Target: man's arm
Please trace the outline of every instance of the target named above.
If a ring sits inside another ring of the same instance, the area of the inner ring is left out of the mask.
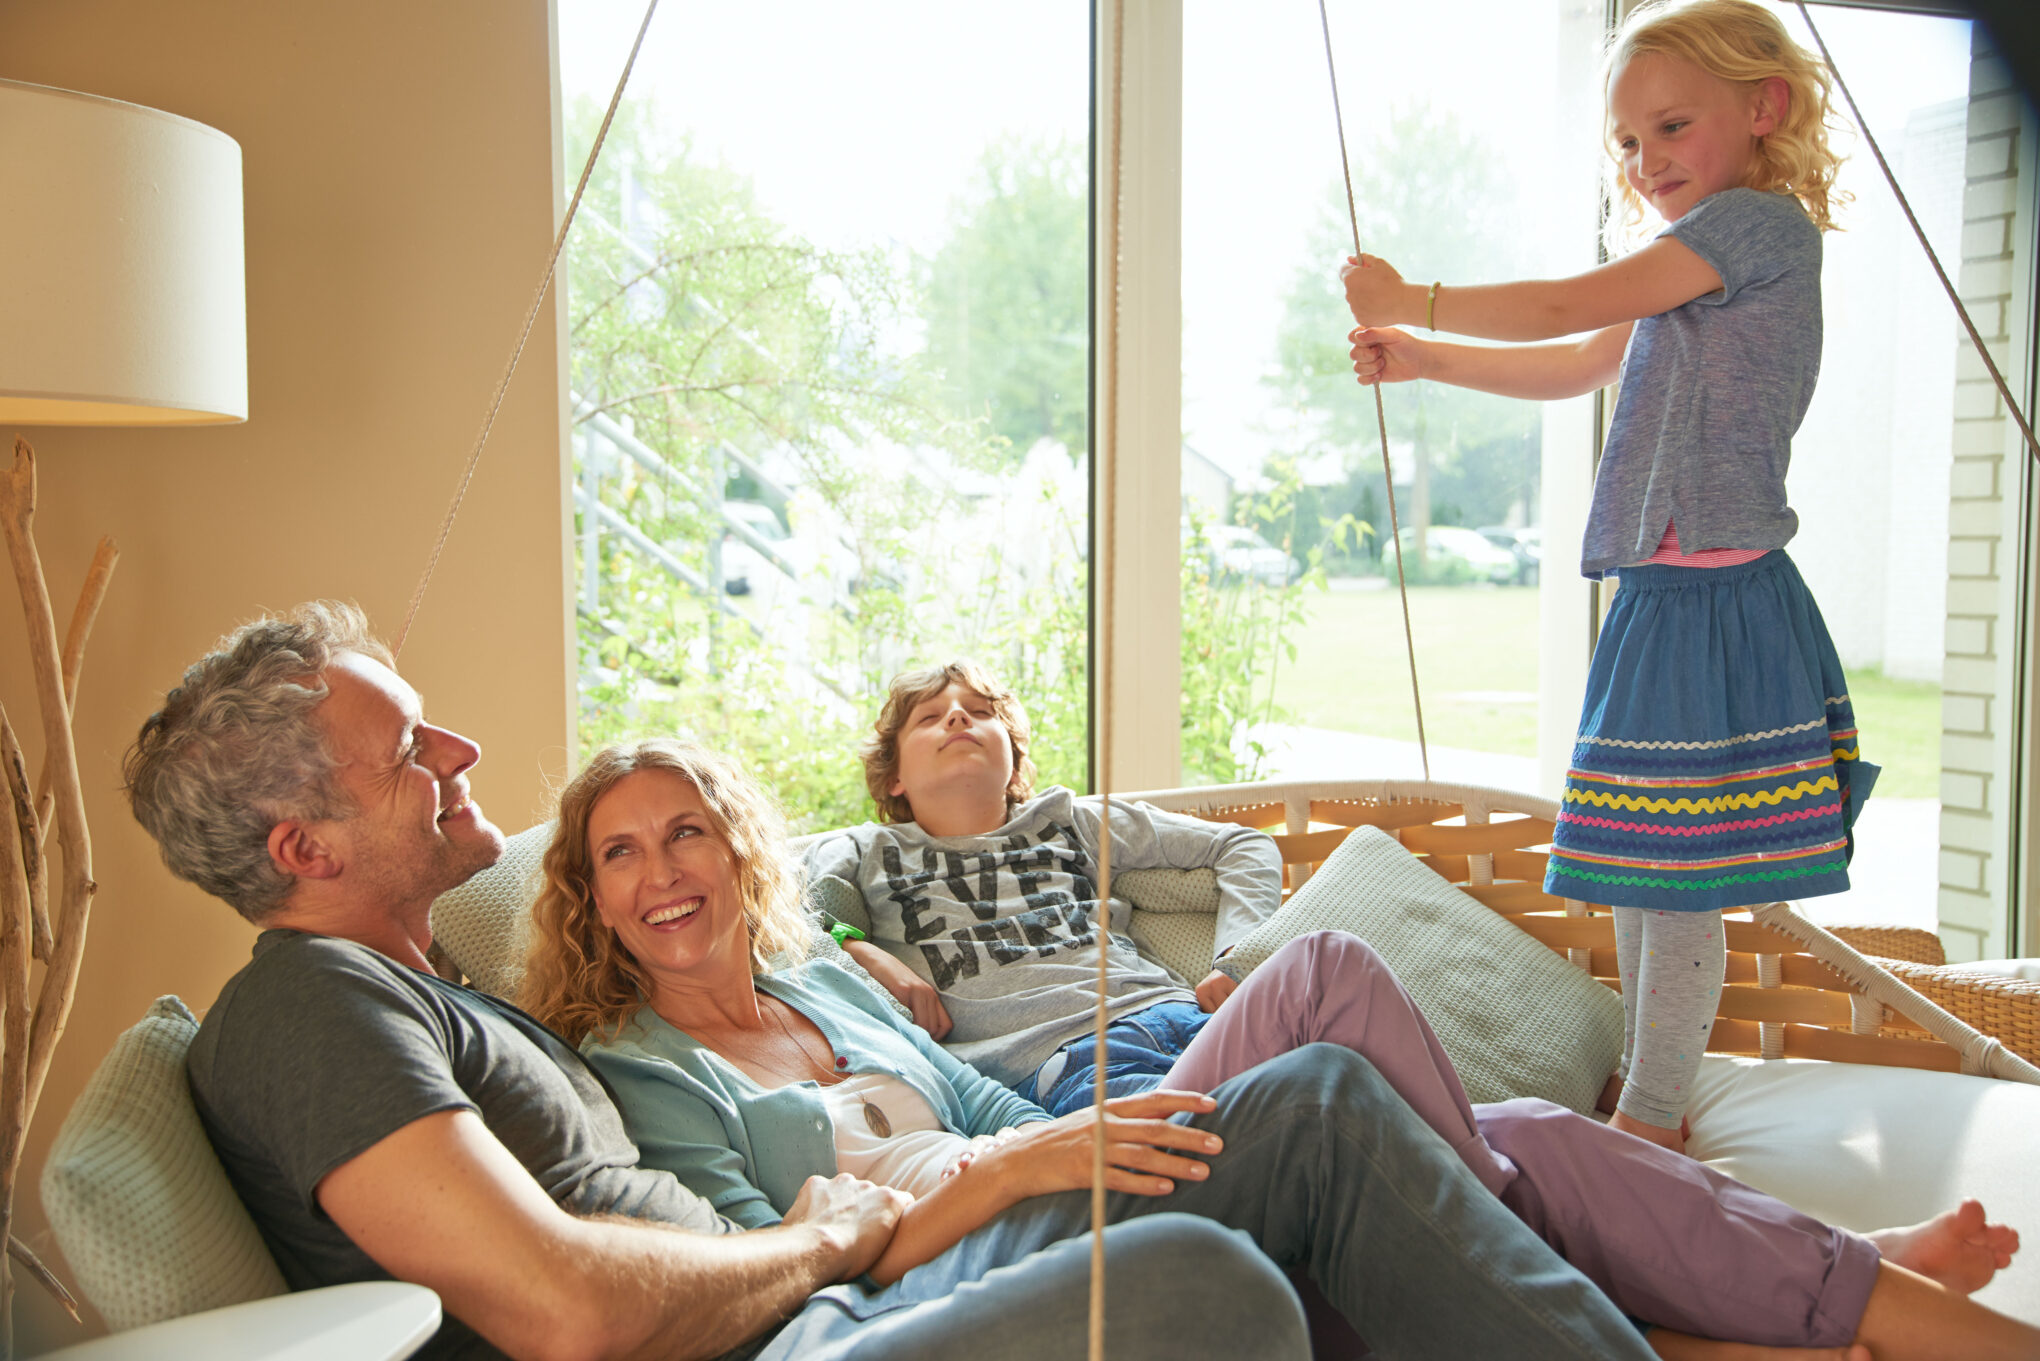
[[[886,1247],[907,1197],[848,1177],[811,1180],[779,1229],[719,1236],[670,1231],[648,1224],[574,1218],[554,1203],[473,1112],[456,1109],[414,1120],[329,1173],[316,1188],[319,1205],[357,1245],[395,1278],[435,1289],[446,1309],[514,1358],[544,1361],[590,1358],[689,1358],[718,1356],[793,1314],[816,1288],[864,1273]]]

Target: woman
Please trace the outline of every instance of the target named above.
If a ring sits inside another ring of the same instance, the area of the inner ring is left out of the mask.
[[[918,1196],[871,1276],[890,1282],[1022,1199],[1090,1184],[1090,1112],[1052,1120],[1013,1093],[955,1061],[835,964],[773,965],[798,956],[807,934],[777,815],[763,794],[728,760],[675,742],[653,741],[601,751],[563,793],[522,1001],[536,1016],[577,1042],[612,1085],[647,1165],[667,1168],[745,1227],[772,1225],[808,1176],[847,1171]],[[1450,1107],[1417,1110],[1464,1159],[1489,1158],[1520,1206],[1542,1206],[1546,1236],[1628,1312],[1654,1321],[1770,1345],[1869,1343],[1879,1356],[2032,1356],[2040,1333],[1966,1300],[2016,1248],[2016,1235],[1985,1229],[1973,1203],[1918,1230],[1880,1236],[1874,1248],[1675,1157],[1539,1102],[1513,1103],[1539,1136],[1497,1155]],[[1168,1090],[1108,1102],[1109,1189],[1152,1197],[1224,1172],[1201,1161],[1217,1151],[1206,1132],[1167,1117],[1213,1109],[1209,1097]],[[1214,1019],[1201,1081],[1212,1086],[1270,1057],[1227,1029],[1254,1015],[1257,971]],[[1370,1023],[1405,1049],[1435,1054],[1435,1041],[1401,989],[1376,981]],[[1378,976],[1386,969],[1358,942],[1305,938],[1286,949],[1347,949]],[[1683,1217],[1626,1220],[1620,1208],[1632,1202],[1684,1205]],[[1661,1331],[1651,1338],[1662,1355],[1708,1355],[1705,1345]],[[1387,1073],[1412,1061],[1359,1036],[1352,1044]],[[1581,1167],[1617,1183],[1612,1197],[1563,1172]],[[1460,1091],[1440,1052],[1432,1081]],[[1677,1252],[1664,1252],[1668,1225],[1680,1235]],[[1896,1262],[1940,1276],[1937,1285]]]

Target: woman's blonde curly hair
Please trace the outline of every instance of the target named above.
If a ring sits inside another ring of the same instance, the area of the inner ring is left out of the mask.
[[[1819,230],[1839,230],[1832,214],[1852,197],[1834,187],[1842,158],[1830,147],[1830,134],[1841,126],[1830,100],[1832,76],[1825,64],[1790,38],[1777,17],[1752,0],[1651,0],[1632,11],[1609,40],[1603,62],[1604,104],[1615,75],[1633,57],[1654,53],[1691,64],[1722,80],[1747,88],[1774,77],[1787,83],[1789,102],[1774,131],[1758,140],[1756,161],[1744,185],[1752,189],[1795,195]],[[1611,251],[1634,241],[1646,206],[1622,174],[1620,149],[1612,142],[1612,115],[1604,115],[1604,131],[1614,163],[1610,181],[1611,210],[1607,230]]]
[[[553,838],[543,858],[544,885],[534,905],[532,939],[518,1004],[576,1045],[592,1032],[611,1036],[650,996],[650,978],[601,918],[592,891],[594,867],[588,837],[589,818],[599,801],[628,775],[645,770],[667,770],[686,780],[699,794],[715,830],[733,855],[738,893],[749,930],[752,973],[759,974],[802,958],[811,932],[801,905],[799,878],[787,852],[784,818],[770,797],[729,757],[673,739],[653,739],[605,747],[562,789]]]

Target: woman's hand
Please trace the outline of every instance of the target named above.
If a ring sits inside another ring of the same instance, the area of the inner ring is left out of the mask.
[[[1177,1179],[1204,1180],[1210,1169],[1202,1160],[1222,1151],[1222,1140],[1207,1131],[1166,1119],[1179,1112],[1201,1114],[1215,1109],[1215,1100],[1197,1092],[1160,1090],[1106,1101],[1106,1186],[1111,1190],[1154,1196],[1167,1195]],[[1045,1123],[1029,1124],[996,1148],[977,1153],[971,1164],[975,1173],[1000,1177],[1020,1198],[1091,1186],[1095,1109],[1086,1108]]]
[[[1354,372],[1362,386],[1409,381],[1424,376],[1423,355],[1425,343],[1396,328],[1360,326],[1349,333]]]
[[[931,983],[921,977],[882,948],[863,941],[844,941],[843,948],[894,997],[907,1007],[914,1021],[935,1040],[940,1041],[950,1032],[952,1024],[938,992]]]
[[[1339,271],[1353,319],[1362,326],[1378,326],[1412,322],[1423,319],[1425,289],[1407,284],[1396,270],[1384,260],[1364,254],[1346,259]],[[1410,295],[1415,288],[1414,303]]]
[[[972,1164],[978,1156],[1020,1137],[1021,1129],[1009,1126],[993,1134],[973,1136],[966,1147],[953,1156],[940,1172],[941,1180],[958,1175]]]
[[[1088,1187],[1091,1183],[1095,1111],[1087,1109],[1053,1121],[1034,1123],[976,1141],[958,1157],[963,1166],[918,1200],[903,1214],[897,1232],[869,1273],[878,1284],[889,1284],[1015,1204],[1031,1196]],[[1157,1091],[1106,1102],[1108,1189],[1152,1196],[1167,1195],[1180,1179],[1203,1180],[1210,1171],[1200,1159],[1218,1154],[1222,1142],[1209,1132],[1170,1122],[1166,1117],[1177,1112],[1204,1113],[1216,1108],[1213,1099],[1193,1092]]]

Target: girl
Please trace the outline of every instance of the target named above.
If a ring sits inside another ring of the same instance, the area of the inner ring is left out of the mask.
[[[1364,255],[1344,266],[1355,371],[1363,384],[1425,378],[1531,400],[1575,396],[1622,379],[1584,537],[1583,574],[1622,578],[1597,646],[1545,884],[1548,893],[1614,905],[1627,1037],[1616,1127],[1683,1151],[1682,1116],[1712,1024],[1725,965],[1721,912],[1746,904],[1846,891],[1851,825],[1878,772],[1860,759],[1847,687],[1819,611],[1783,548],[1798,527],[1784,490],[1791,441],[1811,398],[1821,346],[1820,259],[1839,159],[1828,147],[1829,73],[1750,0],[1672,0],[1637,8],[1611,40],[1604,72],[1607,137],[1620,171],[1615,191],[1633,225],[1647,203],[1667,225],[1649,245],[1575,279],[1462,287],[1405,283],[1387,263]],[[1493,349],[1418,340],[1392,325],[1417,323],[1493,340],[1561,342]]]

